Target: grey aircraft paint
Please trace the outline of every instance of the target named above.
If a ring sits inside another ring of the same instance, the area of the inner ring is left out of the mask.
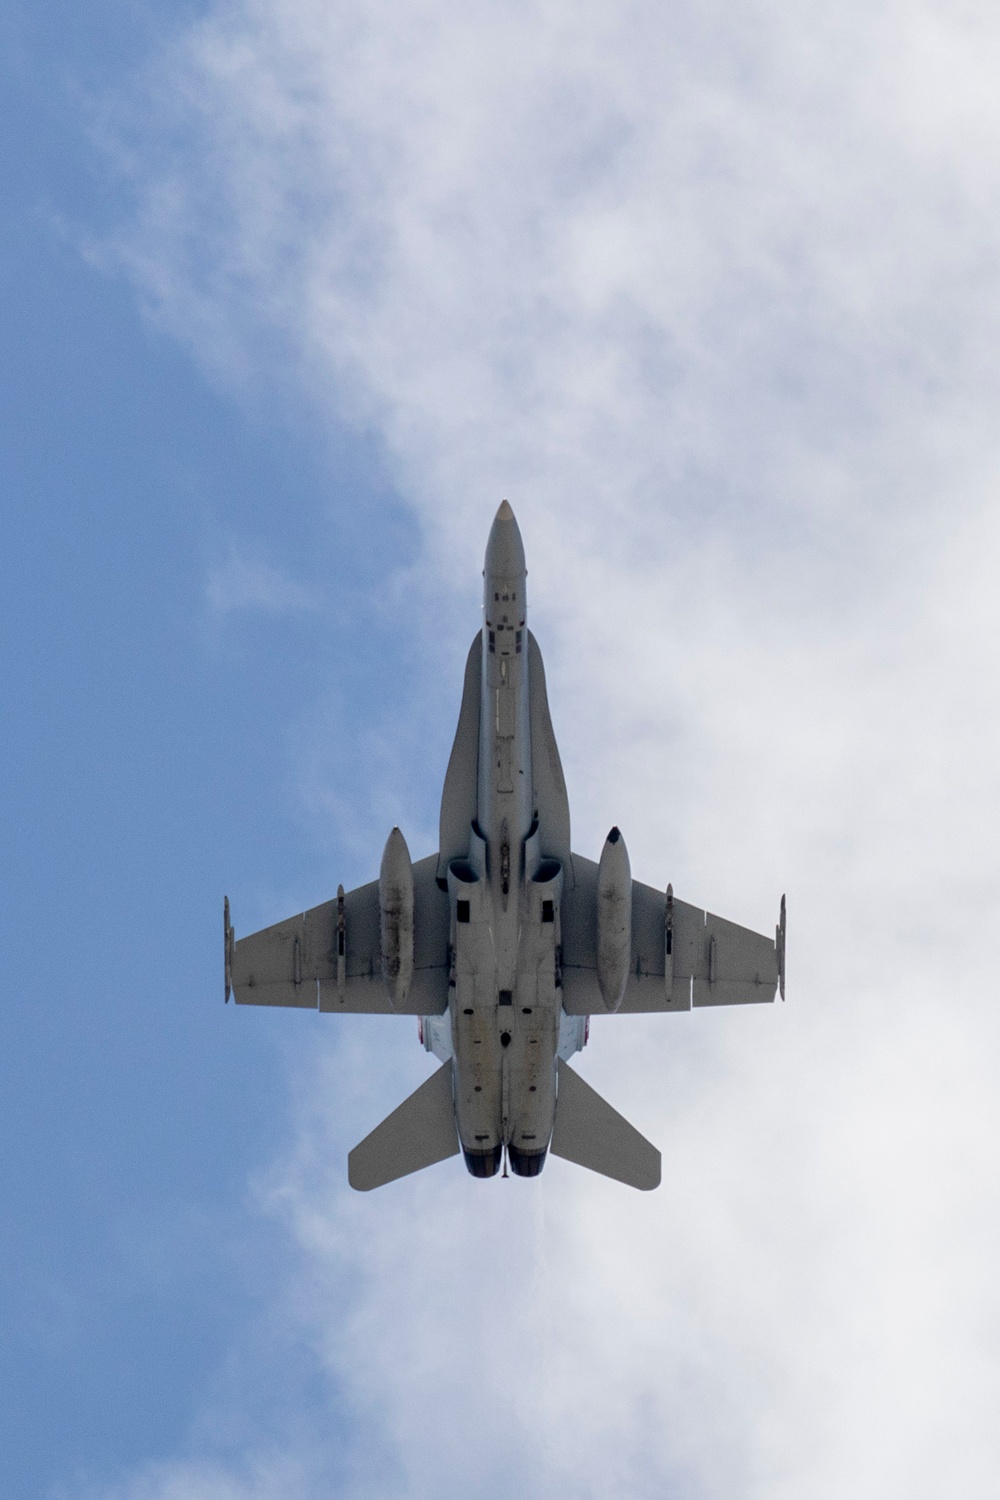
[[[785,907],[773,941],[633,880],[625,840],[612,828],[598,863],[571,853],[568,800],[549,712],[541,653],[527,626],[525,553],[514,513],[504,500],[493,523],[484,560],[484,622],[468,656],[458,728],[443,788],[439,853],[413,864],[400,830],[390,832],[376,881],[236,942],[225,903],[226,993],[242,1003],[418,1015],[424,1045],[443,1065],[349,1155],[349,1179],[356,1188],[369,1190],[462,1151],[473,1176],[495,1176],[505,1153],[516,1176],[537,1176],[548,1151],[642,1190],[659,1185],[660,1153],[569,1068],[567,1060],[585,1044],[592,1013],[689,1010],[702,1005],[771,1001],[784,982]]]

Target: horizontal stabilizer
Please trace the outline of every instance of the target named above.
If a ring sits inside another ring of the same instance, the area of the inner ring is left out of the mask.
[[[348,1154],[348,1173],[350,1185],[359,1191],[368,1191],[457,1154],[459,1147],[454,1109],[452,1078],[453,1063],[450,1059],[426,1081]]]
[[[600,1174],[641,1190],[652,1190],[661,1183],[661,1153],[560,1058],[558,1065],[558,1090],[554,1129],[550,1152]]]

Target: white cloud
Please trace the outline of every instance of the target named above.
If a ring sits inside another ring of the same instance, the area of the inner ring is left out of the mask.
[[[420,589],[477,571],[490,513],[504,493],[519,511],[581,850],[621,823],[638,873],[759,927],[773,920],[781,886],[790,889],[790,1004],[774,1011],[596,1023],[583,1070],[664,1148],[664,1188],[642,1199],[553,1162],[540,1184],[474,1185],[449,1166],[365,1200],[343,1187],[343,1152],[420,1076],[410,1037],[354,1026],[295,1085],[304,1101],[295,1156],[275,1165],[268,1196],[296,1244],[286,1309],[380,1442],[378,1461],[339,1427],[335,1443],[354,1457],[347,1494],[379,1495],[388,1451],[395,1492],[795,1498],[988,1496],[995,1488],[998,1306],[996,937],[998,409],[1000,110],[992,83],[1000,24],[987,6],[693,6],[365,4],[259,0],[218,8],[165,58],[151,130],[136,148],[141,212],[119,249],[162,318],[207,361],[239,375],[276,341],[295,350],[304,387],[378,430],[426,531]]]

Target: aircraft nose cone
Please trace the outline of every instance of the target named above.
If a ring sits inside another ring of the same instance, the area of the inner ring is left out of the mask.
[[[492,526],[486,550],[485,571],[487,575],[509,578],[525,573],[525,555],[520,532],[513,511],[505,498],[498,510]]]

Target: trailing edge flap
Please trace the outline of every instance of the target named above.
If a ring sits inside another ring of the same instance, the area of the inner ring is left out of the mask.
[[[554,1129],[550,1147],[551,1153],[640,1190],[652,1190],[661,1183],[661,1153],[560,1058],[558,1064],[558,1090]]]
[[[457,1154],[459,1147],[454,1111],[452,1078],[453,1062],[449,1060],[429,1078],[348,1154],[348,1173],[350,1185],[359,1191],[368,1191]]]

